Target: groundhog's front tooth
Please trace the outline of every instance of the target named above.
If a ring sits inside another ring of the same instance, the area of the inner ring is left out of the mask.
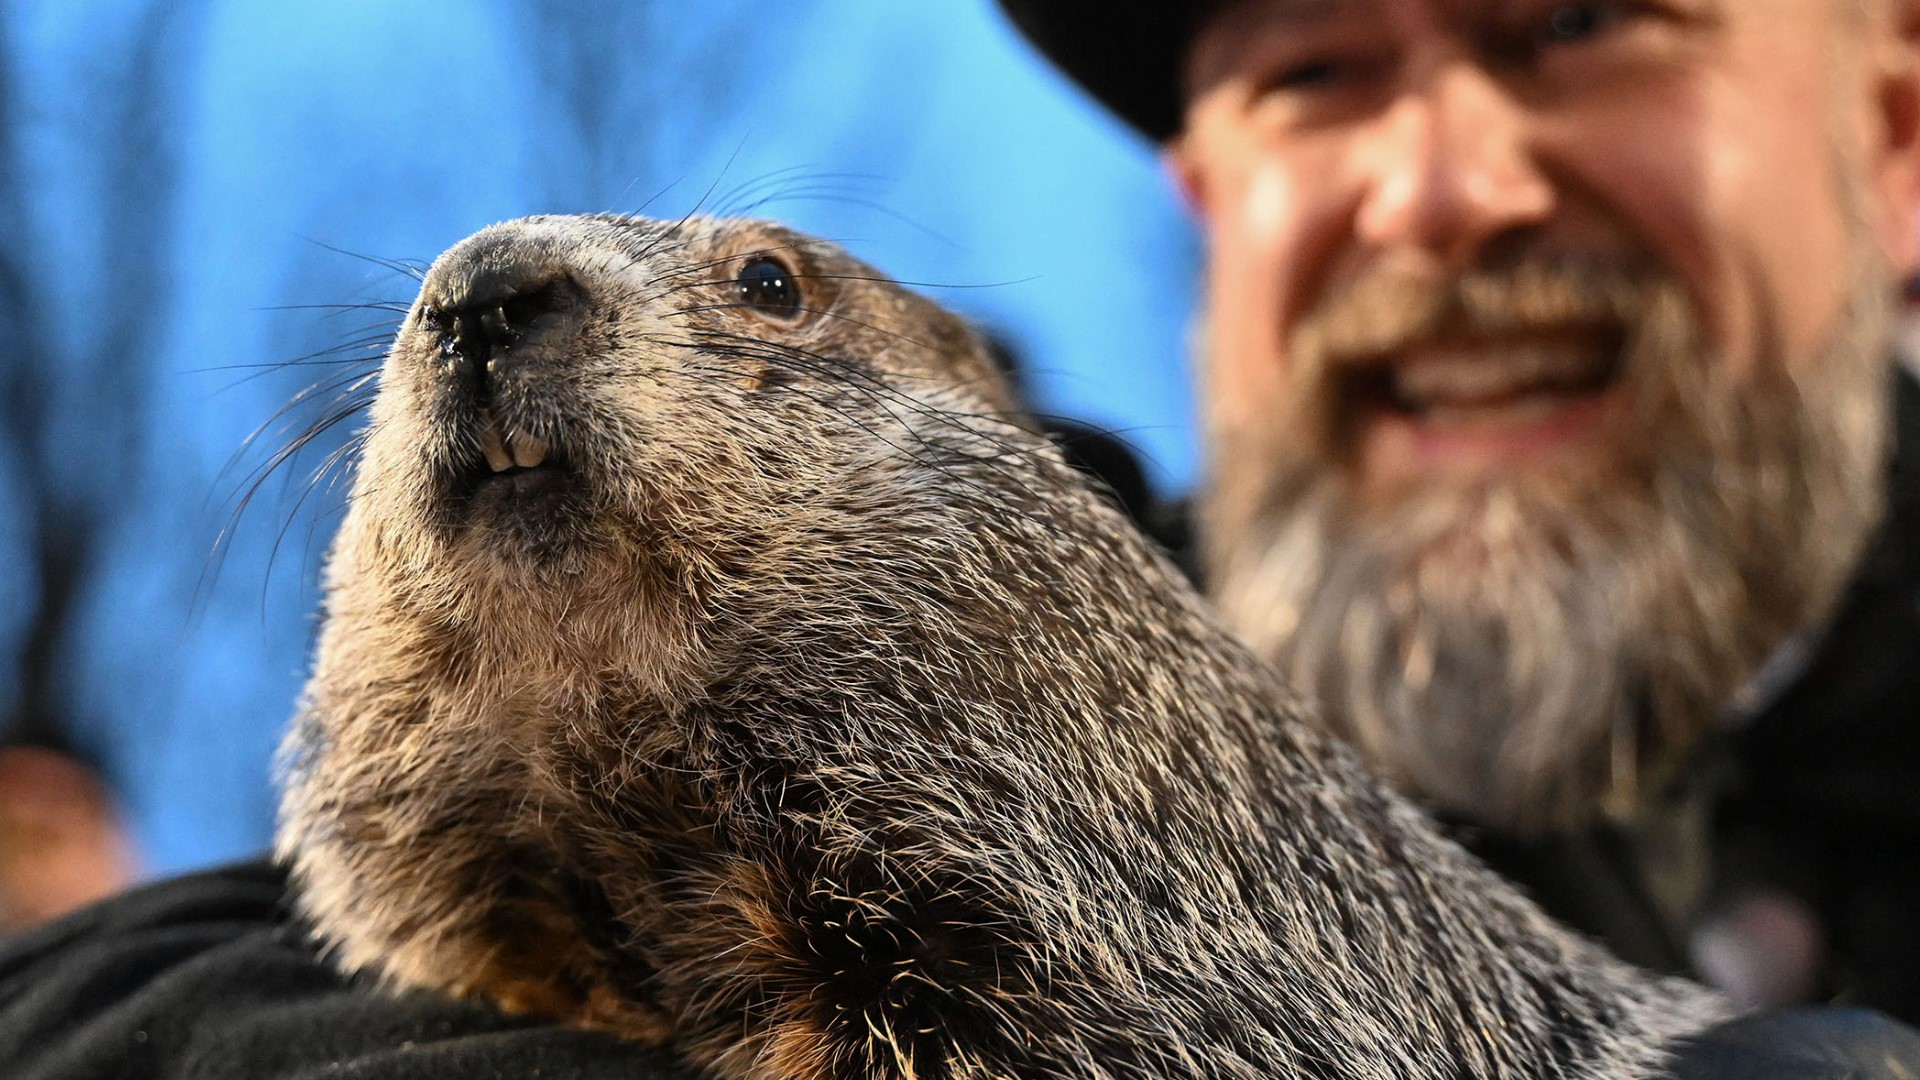
[[[520,432],[515,432],[510,441],[513,463],[523,468],[536,467],[545,461],[549,453],[549,444],[530,435]]]
[[[513,466],[514,460],[505,446],[499,426],[490,412],[483,411],[481,415],[480,437],[483,450],[489,465],[493,472],[502,472]]]

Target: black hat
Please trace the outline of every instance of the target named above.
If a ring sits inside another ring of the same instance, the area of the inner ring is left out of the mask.
[[[1184,111],[1182,73],[1186,49],[1208,10],[1218,5],[1197,0],[999,0],[1001,7],[1018,29],[1065,73],[1139,131],[1157,141],[1164,141],[1181,130]]]

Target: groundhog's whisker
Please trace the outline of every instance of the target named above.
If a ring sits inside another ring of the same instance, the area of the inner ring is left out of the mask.
[[[790,185],[803,185],[809,187],[822,187],[830,182],[877,181],[882,178],[877,174],[837,170],[826,170],[804,165],[797,165],[770,171],[736,185],[712,204],[715,217],[740,217],[749,214],[741,200],[752,198],[762,198],[785,189]]]

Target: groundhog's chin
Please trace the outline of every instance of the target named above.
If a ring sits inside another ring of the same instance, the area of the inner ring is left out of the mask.
[[[553,454],[537,464],[496,470],[484,464],[458,471],[439,485],[444,513],[439,517],[458,545],[478,554],[511,561],[539,564],[575,562],[604,543],[586,480],[563,458]]]

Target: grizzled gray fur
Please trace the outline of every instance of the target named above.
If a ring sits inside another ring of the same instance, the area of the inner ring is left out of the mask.
[[[481,231],[434,264],[381,372],[350,510],[327,567],[326,622],[315,671],[289,748],[280,852],[295,868],[305,910],[346,968],[675,1047],[730,1078],[1279,1078],[1639,1077],[1657,1067],[1666,1045],[1721,1015],[1705,990],[1631,970],[1561,928],[1458,849],[1309,721],[1307,708],[1217,624],[1180,575],[1018,415],[974,335],[955,318],[828,245],[758,221],[530,218]]]

